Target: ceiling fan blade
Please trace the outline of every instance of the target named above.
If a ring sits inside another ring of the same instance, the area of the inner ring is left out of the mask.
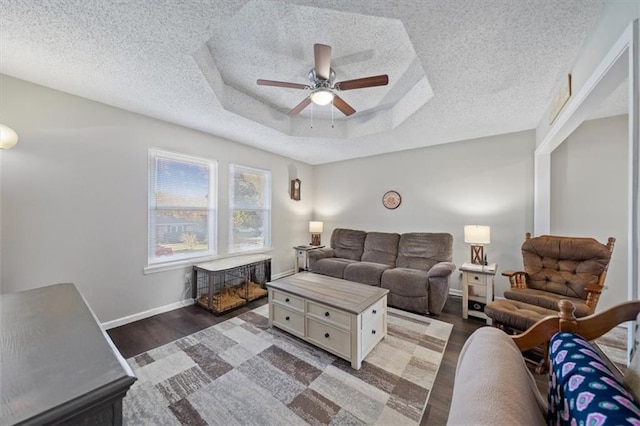
[[[258,79],[257,82],[258,85],[282,87],[298,89],[305,89],[310,88],[308,85],[286,82],[268,80]]]
[[[370,87],[387,85],[389,80],[388,75],[380,75],[350,80],[339,82],[335,84],[336,89],[344,91],[345,90],[350,90]]]
[[[314,49],[315,65],[314,69],[317,77],[323,80],[329,80],[330,76],[331,54],[331,47],[327,45],[321,44],[314,44]]]
[[[335,95],[334,96],[333,101],[333,105],[347,116],[349,116],[356,112],[356,110],[354,109],[341,98],[339,96]]]
[[[292,116],[296,115],[309,105],[311,101],[310,97],[307,97],[289,112],[289,115]]]

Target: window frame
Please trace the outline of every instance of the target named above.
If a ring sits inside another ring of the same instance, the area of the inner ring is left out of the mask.
[[[272,229],[272,174],[270,170],[247,166],[234,163],[230,163],[228,177],[229,181],[228,208],[229,212],[228,217],[228,240],[227,249],[229,254],[247,253],[271,249]],[[264,199],[266,206],[260,209],[243,209],[241,210],[260,211],[266,211],[267,225],[263,225],[263,237],[264,241],[262,247],[257,247],[244,250],[239,250],[234,247],[234,211],[237,210],[234,205],[235,199],[235,182],[234,175],[237,170],[264,174],[266,185]]]
[[[217,230],[218,220],[217,216],[218,204],[218,164],[217,160],[178,153],[156,148],[150,148],[148,154],[148,206],[147,219],[148,223],[147,234],[147,269],[153,269],[193,263],[198,260],[217,255]],[[174,206],[168,209],[164,206],[158,209],[156,197],[157,181],[156,158],[183,162],[208,167],[209,174],[208,205],[204,207],[196,207]],[[157,210],[176,210],[203,211],[207,212],[207,224],[208,250],[179,255],[176,257],[166,258],[155,256],[156,238],[156,214]]]

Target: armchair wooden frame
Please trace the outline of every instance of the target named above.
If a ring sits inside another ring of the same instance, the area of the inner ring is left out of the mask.
[[[536,369],[536,373],[542,373],[548,370],[548,343],[556,332],[570,332],[575,333],[590,341],[600,337],[618,325],[628,321],[635,321],[640,311],[640,300],[624,302],[616,305],[601,312],[580,318],[575,318],[575,306],[571,301],[563,299],[558,302],[559,311],[558,316],[549,316],[540,320],[523,333],[511,337],[522,353],[540,346],[544,347],[544,358]]]
[[[609,264],[607,264],[603,271],[600,274],[597,283],[586,286],[587,296],[585,303],[594,312],[603,289],[605,280],[607,273]],[[528,274],[523,271],[506,270],[502,272],[502,275],[508,277],[511,289],[522,289],[527,288],[527,280]],[[553,236],[554,238],[568,240],[585,240],[594,241],[594,239],[586,237],[565,237]],[[610,236],[606,245],[611,255],[613,251],[616,239]],[[531,233],[526,233],[526,240],[531,239]],[[546,234],[541,237],[551,237]]]

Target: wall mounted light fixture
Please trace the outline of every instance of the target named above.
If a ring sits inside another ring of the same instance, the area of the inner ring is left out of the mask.
[[[9,149],[13,147],[17,144],[18,140],[18,136],[16,132],[11,128],[5,125],[0,124],[0,149]]]

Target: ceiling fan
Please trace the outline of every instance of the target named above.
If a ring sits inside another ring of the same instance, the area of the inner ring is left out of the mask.
[[[289,115],[293,116],[299,113],[312,102],[318,105],[326,105],[332,102],[334,106],[347,116],[351,115],[357,111],[339,97],[336,92],[378,86],[383,86],[388,84],[388,74],[380,75],[338,82],[334,83],[336,74],[331,67],[331,47],[323,44],[314,44],[314,48],[315,66],[309,71],[308,78],[311,84],[302,84],[269,80],[258,79],[256,84],[260,85],[281,87],[297,89],[310,90],[311,92],[307,97],[289,112]]]

